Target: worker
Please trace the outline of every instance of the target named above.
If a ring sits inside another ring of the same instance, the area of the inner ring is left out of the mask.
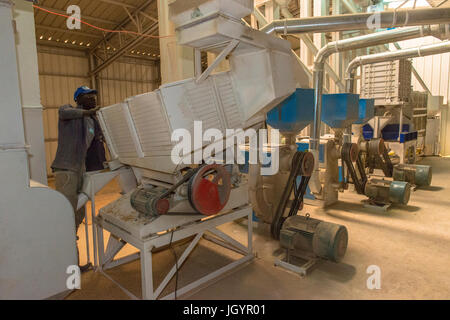
[[[77,88],[74,94],[74,99],[78,106],[64,105],[59,110],[59,115],[58,128],[59,132],[58,139],[58,146],[55,158],[51,167],[55,175],[56,190],[64,194],[73,207],[75,215],[75,234],[77,234],[78,229],[85,216],[85,208],[77,210],[78,200],[78,196],[81,190],[83,183],[83,174],[87,171],[95,171],[104,169],[105,153],[102,133],[96,117],[96,112],[100,109],[97,106],[97,91],[84,86]],[[91,268],[91,264],[89,263],[80,267],[80,271],[85,272]],[[78,263],[79,264],[79,253],[77,245]]]

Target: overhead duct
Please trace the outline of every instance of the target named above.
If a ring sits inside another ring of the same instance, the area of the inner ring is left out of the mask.
[[[347,87],[347,92],[353,92],[354,88],[355,72],[358,67],[362,65],[375,63],[379,62],[395,60],[409,58],[420,57],[439,54],[441,53],[450,52],[450,41],[445,41],[445,42],[413,48],[404,49],[392,52],[385,52],[376,54],[361,56],[357,57],[349,63],[346,71]]]
[[[271,34],[273,33],[284,34],[315,33],[334,32],[339,31],[371,29],[375,24],[377,29],[382,28],[413,26],[444,23],[448,22],[450,15],[450,8],[431,8],[419,9],[408,9],[378,12],[376,13],[367,13],[349,14],[329,16],[289,19],[275,20],[271,23],[263,27],[261,31]]]

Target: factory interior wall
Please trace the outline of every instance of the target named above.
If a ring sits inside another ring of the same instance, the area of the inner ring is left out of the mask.
[[[75,105],[73,94],[77,87],[84,85],[91,86],[89,74],[89,58],[83,51],[52,47],[38,46],[38,57],[41,103],[44,109],[43,116],[46,153],[47,175],[52,175],[50,166],[56,154],[58,133],[58,110],[60,106],[67,104]],[[129,97],[155,90],[160,84],[159,65],[152,61],[134,58],[122,57],[98,74],[99,94],[100,106],[107,106],[120,102]]]

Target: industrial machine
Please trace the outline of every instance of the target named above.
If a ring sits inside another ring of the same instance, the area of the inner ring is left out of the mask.
[[[421,154],[425,148],[427,117],[428,93],[411,92],[411,61],[406,59],[393,60],[364,65],[363,70],[361,94],[364,98],[372,100],[375,108],[375,116],[362,127],[362,139],[360,133],[360,127],[353,128],[357,132],[359,147],[364,152],[365,166],[369,174],[374,174],[376,169],[380,169],[385,177],[393,177],[395,181],[405,181],[415,186],[431,183],[431,168],[427,166],[415,166],[416,156]],[[415,174],[417,170],[419,177],[419,184],[415,183]],[[434,101],[430,96],[430,102]]]
[[[394,167],[393,174],[393,179],[396,181],[404,181],[410,183],[411,185],[420,187],[422,186],[426,187],[431,185],[432,175],[432,169],[430,166],[418,165],[405,165],[399,164]]]
[[[230,138],[229,129],[263,128],[265,119],[265,113],[294,92],[296,85],[294,74],[290,70],[293,60],[288,42],[257,31],[247,27],[238,21],[252,11],[252,1],[217,1],[186,2],[176,1],[170,5],[172,22],[176,25],[178,44],[193,47],[197,52],[206,51],[218,54],[217,60],[205,71],[194,78],[164,85],[160,89],[128,99],[122,103],[103,108],[99,114],[99,118],[113,156],[123,164],[132,167],[142,188],[133,195],[133,206],[150,215],[172,212],[185,212],[209,214],[218,214],[229,202],[236,206],[248,203],[245,181],[239,178],[240,173],[233,166],[217,165],[213,167],[203,165],[203,151],[212,141],[195,141],[209,130],[218,130],[222,135],[222,149],[218,147],[213,156],[225,150],[223,144],[226,138]],[[173,161],[173,151],[178,142],[171,139],[178,132],[186,133],[193,150],[180,150],[178,164]],[[230,71],[212,74],[214,66],[227,57],[230,63]],[[211,192],[219,197],[204,197],[203,204],[198,203],[199,193]],[[154,204],[144,209],[138,204],[146,198]],[[211,171],[215,172],[216,178],[207,183],[205,177],[212,177]],[[195,122],[201,123],[200,132],[195,131]],[[226,152],[235,152],[233,144]],[[217,209],[203,211],[202,206]],[[191,15],[193,9],[197,14]]]
[[[348,234],[347,230],[344,226],[326,222],[305,216],[295,216],[287,218],[281,231],[280,240],[281,246],[287,250],[288,260],[292,255],[297,256],[299,252],[305,255],[313,253],[313,257],[320,257],[331,261],[338,262],[344,257],[347,248],[348,238]]]
[[[407,59],[402,59],[398,60],[363,65],[362,69],[361,92],[361,97],[365,99],[374,99],[375,103],[375,117],[369,121],[363,128],[363,135],[366,140],[383,138],[387,144],[389,149],[393,151],[399,158],[399,163],[405,163],[414,164],[416,161],[416,152],[418,136],[418,132],[414,127],[413,117],[414,113],[411,103],[411,61]]]
[[[314,266],[316,262],[322,259],[338,262],[342,259],[346,252],[348,237],[347,229],[343,226],[311,218],[308,214],[301,216],[297,215],[298,210],[302,210],[305,195],[308,188],[308,183],[314,167],[314,159],[304,143],[296,143],[296,136],[313,121],[314,91],[310,89],[297,89],[294,94],[267,114],[267,124],[272,128],[279,130],[285,143],[281,146],[280,159],[280,172],[276,175],[264,177],[258,174],[258,168],[250,168],[250,196],[256,216],[264,222],[271,224],[271,231],[274,238],[280,240],[281,247],[286,249],[286,255],[284,259],[274,261],[276,265],[298,273],[304,276]],[[340,152],[332,139],[327,143],[328,149],[326,155],[330,157],[327,167],[323,166],[324,179],[329,179],[333,176],[325,169],[330,169],[335,164],[336,168],[333,172],[337,172],[337,162],[332,163],[331,155]],[[328,180],[325,184],[332,184]],[[307,261],[303,264],[299,261]],[[294,261],[296,257],[298,261]]]
[[[286,251],[286,256],[284,260],[276,260],[274,265],[282,267],[297,273],[302,276],[306,276],[308,272],[317,262],[323,259],[335,262],[340,262],[346,252],[348,241],[348,234],[347,230],[344,226],[311,218],[308,214],[305,216],[294,216],[287,218],[283,225],[280,236],[280,244]],[[298,262],[303,260],[307,262],[301,264]]]
[[[9,1],[0,1],[0,57],[1,80],[0,93],[1,98],[0,105],[1,112],[0,123],[0,173],[2,184],[0,199],[0,300],[17,299],[36,299],[61,298],[67,295],[72,288],[67,286],[69,275],[73,275],[78,264],[77,258],[74,213],[69,201],[61,194],[30,178],[34,170],[45,172],[45,161],[30,165],[30,158],[35,157],[39,158],[39,145],[43,145],[42,118],[37,117],[42,109],[39,95],[37,61],[24,67],[23,62],[38,58],[34,33],[34,13],[30,2],[16,1],[15,6]],[[36,134],[30,142],[24,133],[28,130]],[[35,116],[24,119],[24,114],[32,109]]]
[[[153,290],[151,279],[151,250],[145,248],[158,248],[191,235],[196,236],[182,257],[187,257],[201,237],[237,249],[244,257],[214,273],[219,274],[252,258],[251,235],[253,211],[266,222],[271,224],[272,236],[278,240],[285,218],[296,215],[303,205],[303,198],[314,164],[314,158],[309,152],[297,151],[294,134],[310,123],[313,112],[313,93],[311,89],[296,89],[301,83],[292,70],[294,60],[289,42],[250,28],[239,20],[253,11],[253,1],[210,0],[206,1],[175,1],[170,4],[170,14],[176,28],[178,44],[194,48],[198,59],[204,51],[218,54],[216,59],[203,73],[196,58],[196,77],[163,85],[158,90],[126,99],[121,103],[100,109],[98,117],[112,156],[121,165],[131,167],[136,177],[138,187],[116,201],[101,209],[97,219],[99,242],[99,269],[102,270],[122,262],[113,258],[126,242],[140,248],[143,277],[143,298],[156,300],[174,273],[169,273],[160,288]],[[280,154],[279,159],[272,155],[272,163],[279,162],[280,171],[270,176],[263,176],[262,164],[249,164],[246,171],[235,161],[230,165],[223,157],[235,159],[243,146],[249,152],[255,152],[255,144],[246,144],[245,131],[265,128],[266,113],[288,120],[279,122],[283,128],[285,144],[280,145],[274,134],[269,141],[259,137],[256,147],[260,154]],[[246,247],[216,229],[218,225],[248,216],[249,241]],[[270,204],[264,199],[264,186],[270,180],[276,192],[270,196]],[[216,66],[226,58],[231,66],[229,71],[212,73]],[[113,233],[105,253],[103,243],[103,229]],[[196,281],[195,286],[209,280],[208,276]],[[212,132],[215,140],[204,138]],[[179,294],[193,287],[178,289]],[[215,237],[206,236],[206,232],[213,233]],[[309,102],[299,101],[306,96]],[[300,120],[307,113],[307,120]]]
[[[369,200],[365,200],[366,206],[372,206],[379,207],[386,211],[392,204],[396,204],[405,205],[409,203],[411,191],[411,186],[408,182],[396,181],[391,181],[379,179],[372,179],[365,185],[365,193]]]
[[[314,159],[311,154],[303,150],[299,150],[295,142],[297,134],[312,122],[313,108],[313,89],[296,89],[295,93],[277,106],[267,114],[267,123],[271,128],[279,130],[283,140],[285,143],[279,146],[279,159],[280,167],[278,173],[274,175],[266,176],[260,174],[260,165],[250,165],[247,173],[249,174],[249,193],[254,212],[261,221],[271,224],[273,225],[272,233],[273,237],[278,238],[281,225],[280,224],[288,200],[293,198],[292,192],[293,188],[301,192],[297,194],[297,211],[295,211],[293,206],[290,215],[295,214],[303,205],[303,198],[314,163]]]
[[[319,152],[319,165],[320,171],[319,178],[321,185],[321,193],[313,193],[309,190],[306,196],[307,202],[315,205],[324,206],[330,205],[338,201],[338,192],[346,189],[349,181],[345,175],[348,174],[355,186],[362,192],[364,188],[365,174],[361,175],[361,167],[357,145],[352,143],[346,136],[346,129],[359,119],[359,96],[354,94],[327,94],[323,96],[323,106],[322,121],[326,124],[333,130],[334,134],[321,137]],[[302,139],[299,143],[299,148],[304,151],[310,148],[310,139]]]

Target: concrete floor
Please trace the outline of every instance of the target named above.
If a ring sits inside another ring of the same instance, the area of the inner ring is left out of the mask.
[[[311,274],[304,278],[273,265],[275,257],[280,255],[279,244],[271,239],[264,225],[255,226],[254,245],[257,256],[254,260],[213,281],[204,287],[181,297],[194,300],[237,299],[442,299],[450,299],[450,159],[438,158],[426,158],[420,163],[434,166],[432,187],[418,190],[412,194],[410,204],[405,207],[395,207],[384,214],[363,208],[360,202],[364,197],[351,193],[340,194],[340,202],[326,210],[307,206],[303,212],[310,213],[312,217],[345,225],[349,232],[349,244],[343,263],[337,264],[326,262],[319,264]],[[179,288],[235,259],[238,255],[202,239],[197,248],[179,271]],[[121,289],[101,274],[91,271],[82,276],[82,289],[71,294],[67,299],[128,299]],[[107,273],[120,282],[134,295],[141,297],[140,262],[136,261],[111,270]],[[153,266],[156,271],[154,280],[157,285],[173,263],[173,254],[167,250],[154,255]],[[372,264],[381,268],[381,290],[368,290],[366,283],[369,276],[366,271]],[[244,243],[246,238],[246,222],[225,224],[221,229]],[[98,197],[98,208],[119,197],[117,182],[106,187]],[[84,234],[84,224],[79,230],[79,244],[82,262],[86,261]],[[136,252],[130,245],[123,250],[123,255]],[[174,289],[173,280],[165,294]],[[177,248],[178,256],[186,244]]]

